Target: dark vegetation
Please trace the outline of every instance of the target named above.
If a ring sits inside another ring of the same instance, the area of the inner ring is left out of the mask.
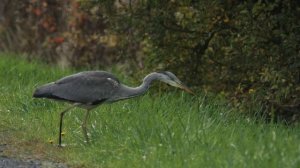
[[[299,120],[300,116],[300,18],[300,1],[294,0],[260,0],[256,1],[228,0],[224,1],[218,0],[209,1],[205,0],[196,1],[190,0],[177,1],[143,0],[122,0],[118,1],[104,0],[93,0],[89,1],[81,0],[3,0],[0,9],[0,50],[28,53],[28,59],[40,59],[50,63],[56,63],[62,66],[70,66],[81,67],[86,66],[103,68],[118,64],[130,75],[141,76],[150,71],[165,69],[171,70],[195,89],[204,90],[217,93],[228,98],[233,105],[245,112],[253,112],[253,107],[259,105],[263,108],[264,115],[271,120],[282,118],[290,122]]]

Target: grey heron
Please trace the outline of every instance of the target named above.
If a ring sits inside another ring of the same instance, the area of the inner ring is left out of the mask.
[[[71,103],[72,105],[60,113],[59,136],[59,146],[61,146],[62,131],[63,117],[66,112],[75,107],[80,107],[86,110],[85,116],[82,123],[82,128],[83,132],[86,142],[88,142],[88,137],[86,127],[86,122],[88,118],[90,110],[104,103],[110,103],[115,102],[121,100],[132,98],[140,95],[146,92],[154,80],[159,80],[168,84],[172,86],[180,88],[192,94],[194,93],[187,87],[172,73],[168,71],[156,72],[150,73],[143,79],[143,83],[137,87],[130,87],[123,84],[112,74],[108,72],[102,71],[86,71],[64,77],[54,82],[49,83],[39,87],[34,91],[33,97],[38,98],[46,98],[64,101]]]

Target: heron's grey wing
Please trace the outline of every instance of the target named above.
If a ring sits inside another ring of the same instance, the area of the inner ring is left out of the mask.
[[[110,78],[114,80],[119,83],[119,80],[112,74],[105,71],[85,71],[83,72],[82,72],[75,74],[64,77],[60,79],[55,82],[57,84],[70,83],[74,81],[74,80],[78,80],[78,78],[84,78],[91,77],[95,77],[100,79],[101,78]]]
[[[80,73],[66,77],[54,83],[52,90],[52,96],[69,101],[75,102],[79,102],[85,104],[97,104],[102,102],[108,99],[113,96],[118,89],[119,83],[116,78],[112,75],[108,73],[94,71],[96,72],[90,72]]]

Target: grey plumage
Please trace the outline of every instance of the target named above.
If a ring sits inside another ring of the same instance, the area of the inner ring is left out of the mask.
[[[65,101],[73,104],[72,106],[62,112],[61,113],[60,121],[59,138],[59,146],[61,146],[61,140],[62,124],[63,116],[67,111],[76,106],[78,107],[85,108],[87,111],[85,118],[82,125],[84,136],[88,142],[88,138],[86,128],[86,122],[90,110],[103,103],[109,103],[138,96],[146,92],[154,80],[159,80],[169,84],[173,86],[181,88],[190,93],[192,93],[192,91],[184,85],[181,82],[173,73],[167,71],[159,72],[154,72],[149,74],[144,78],[143,83],[139,86],[134,88],[121,84],[117,78],[110,73],[103,71],[87,71],[68,76],[56,81],[56,82],[49,83],[37,88],[34,93],[32,97],[39,98],[46,98]]]
[[[103,71],[87,71],[65,77],[55,82],[50,83],[40,87],[36,90],[33,96],[37,98],[43,98],[41,97],[66,101],[71,102],[75,102],[83,104],[89,106],[93,107],[93,105],[97,105],[106,101],[116,92],[120,84],[117,78],[111,74]]]

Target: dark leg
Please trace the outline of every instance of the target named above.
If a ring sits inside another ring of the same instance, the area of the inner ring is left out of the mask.
[[[60,121],[59,136],[59,145],[57,146],[62,147],[61,144],[61,137],[62,129],[63,117],[66,112],[73,108],[77,105],[79,104],[75,104],[73,105],[70,107],[69,107],[60,113]]]
[[[87,133],[86,123],[89,116],[90,109],[89,111],[88,109],[86,113],[82,124],[83,134],[85,138],[86,142],[90,142],[89,141]]]

